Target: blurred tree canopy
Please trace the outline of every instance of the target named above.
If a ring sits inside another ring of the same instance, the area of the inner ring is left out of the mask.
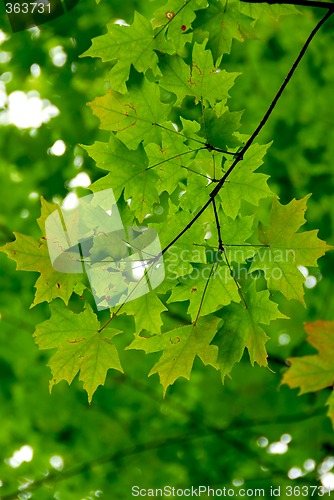
[[[0,399],[0,499],[26,498],[67,500],[101,498],[129,499],[133,484],[145,488],[161,488],[166,485],[184,488],[207,485],[213,488],[251,489],[264,488],[269,498],[270,487],[281,487],[281,499],[290,497],[288,486],[324,486],[334,490],[334,439],[331,421],[326,415],[325,403],[330,394],[330,388],[300,396],[297,389],[281,386],[282,374],[287,370],[286,359],[317,353],[307,341],[303,323],[319,320],[334,321],[333,252],[319,260],[319,269],[305,268],[305,308],[296,301],[285,301],[278,292],[274,299],[290,320],[277,320],[270,328],[270,339],[267,344],[270,369],[250,366],[246,355],[233,371],[233,378],[223,385],[216,371],[196,360],[190,383],[181,377],[169,390],[163,400],[157,376],[146,378],[157,355],[125,350],[120,357],[126,373],[109,372],[105,385],[98,389],[90,406],[77,378],[71,386],[61,382],[49,393],[48,352],[38,350],[32,335],[37,325],[49,317],[49,306],[45,302],[30,309],[36,275],[15,270],[15,264],[0,252],[0,378],[1,382]],[[5,6],[1,4],[0,107],[1,184],[0,244],[13,241],[13,231],[39,237],[36,220],[40,215],[40,197],[61,203],[69,193],[87,194],[87,190],[71,181],[84,172],[93,183],[100,175],[93,161],[80,146],[108,138],[86,104],[107,91],[106,66],[100,59],[80,57],[91,45],[91,39],[106,32],[106,24],[120,19],[132,24],[136,10],[148,18],[161,5],[161,1],[82,0],[67,14],[37,28],[11,33]],[[312,193],[308,205],[306,230],[319,229],[319,238],[333,244],[334,186],[331,164],[334,153],[334,73],[333,22],[332,18],[318,33],[260,137],[261,144],[273,140],[261,171],[270,175],[269,185],[284,204]],[[224,55],[220,68],[241,73],[230,92],[229,108],[236,111],[243,110],[241,133],[250,134],[257,126],[307,37],[321,16],[317,9],[302,6],[299,13],[276,20],[264,14],[257,23],[252,39],[233,41],[231,53]],[[120,347],[128,345],[133,337],[134,323],[125,315],[115,319],[115,326],[127,331],[116,340]],[[264,202],[259,208],[264,215],[269,207]],[[305,497],[312,497],[312,490],[307,488]],[[321,496],[323,490],[317,490],[313,496]]]

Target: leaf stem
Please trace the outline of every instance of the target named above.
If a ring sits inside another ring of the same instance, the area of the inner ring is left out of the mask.
[[[241,298],[243,302],[246,309],[247,309],[247,304],[244,296],[242,292],[241,287],[234,275],[233,270],[230,264],[225,247],[225,246],[222,241],[221,230],[215,199],[213,197],[212,201],[214,212],[216,224],[218,235],[218,245],[219,252],[223,254],[227,265],[229,269],[231,277],[232,277],[236,285],[239,295]]]

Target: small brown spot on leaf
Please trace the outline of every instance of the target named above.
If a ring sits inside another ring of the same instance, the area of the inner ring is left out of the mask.
[[[197,288],[195,287],[193,287],[191,291],[192,293],[197,291]]]
[[[167,11],[165,14],[166,18],[169,20],[173,19],[175,15],[175,13],[170,11]]]
[[[59,290],[61,287],[60,283],[56,282],[58,283],[56,285]]]
[[[186,31],[186,29],[187,29],[185,25],[182,25],[181,28],[182,31]]]
[[[180,342],[181,341],[180,337],[176,337],[175,341],[174,339],[173,341],[172,337],[170,337],[170,341],[172,344],[176,344]]]

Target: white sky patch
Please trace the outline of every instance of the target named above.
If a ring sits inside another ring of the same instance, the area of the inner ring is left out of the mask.
[[[64,465],[64,464],[63,460],[61,456],[55,455],[50,458],[49,462],[52,467],[57,470],[60,471],[63,469]]]
[[[123,19],[118,19],[114,21],[114,24],[122,26],[131,26]]]
[[[25,445],[20,448],[20,450],[15,451],[12,457],[6,460],[5,462],[13,468],[17,468],[18,467],[24,462],[30,462],[33,458],[33,449],[30,445]]]
[[[334,474],[330,472],[327,472],[322,475],[320,479],[323,486],[328,490],[334,490]]]
[[[309,289],[310,289],[314,288],[317,284],[317,280],[315,276],[309,275],[306,279],[305,283],[305,287]]]
[[[11,53],[9,52],[4,51],[0,51],[0,63],[6,63],[10,61],[12,57]]]
[[[5,83],[9,83],[12,79],[12,75],[13,76],[11,72],[8,71],[3,73],[2,74],[0,77],[1,82]]]
[[[55,66],[60,67],[64,66],[67,60],[67,55],[64,50],[62,46],[59,45],[50,49],[49,54],[52,60],[52,62]]]
[[[61,156],[65,153],[66,149],[66,146],[63,140],[57,140],[52,146],[49,150],[49,153],[55,156]]]
[[[0,108],[3,108],[7,102],[7,95],[4,84],[1,81],[0,84]]]
[[[316,464],[315,460],[311,459],[308,459],[304,462],[303,467],[307,472],[311,472],[316,469]]]
[[[290,335],[287,334],[287,333],[283,333],[279,335],[278,342],[281,345],[288,345],[290,343],[291,339]]]
[[[33,63],[30,68],[31,75],[36,78],[38,78],[41,74],[41,70],[40,66],[37,63]]]
[[[79,199],[75,193],[69,193],[65,198],[62,203],[61,208],[64,210],[71,210],[77,208],[79,204]]]
[[[32,200],[38,199],[39,198],[39,194],[36,192],[31,192],[30,194],[29,192],[28,198]]]
[[[290,434],[285,433],[285,434],[282,435],[280,439],[280,442],[283,443],[287,444],[291,442],[292,438]]]
[[[303,471],[298,467],[293,467],[289,470],[288,475],[288,477],[293,480],[303,476]]]
[[[134,261],[132,267],[132,274],[134,278],[135,279],[139,281],[140,280],[143,278],[145,271],[145,270],[147,266],[146,262],[140,261]]]
[[[288,450],[288,446],[287,444],[280,441],[279,442],[275,442],[270,444],[267,450],[268,453],[271,454],[276,454],[280,455],[286,453]]]
[[[257,445],[262,448],[264,448],[268,446],[269,442],[267,438],[263,436],[259,437],[257,441]]]
[[[79,187],[83,187],[87,188],[91,183],[91,179],[90,178],[86,172],[80,172],[76,177],[72,179],[68,182],[68,186],[71,188]]]
[[[40,29],[36,26],[34,26],[30,28],[26,31],[30,32],[31,38],[34,39],[39,38],[40,34]]]
[[[77,168],[81,168],[83,164],[83,156],[81,155],[76,155],[74,159],[74,166]]]
[[[318,468],[318,470],[319,474],[323,474],[329,472],[333,468],[334,464],[334,457],[330,456],[328,458],[327,456],[323,462],[322,462]]]
[[[8,35],[6,35],[1,29],[0,31],[0,45],[9,38]]]
[[[0,94],[0,99],[5,100],[8,108],[0,112],[0,124],[5,125],[12,124],[21,129],[38,128],[44,123],[49,122],[51,118],[58,115],[59,111],[57,107],[51,104],[49,100],[45,99],[41,99],[39,93],[36,91],[29,91],[27,94],[21,91],[14,91],[5,98],[3,94]]]
[[[309,272],[309,271],[306,267],[302,266],[298,266],[299,271],[302,273],[306,280],[307,276],[308,278]]]
[[[27,209],[23,209],[20,214],[20,217],[24,219],[25,219],[29,217],[29,211]]]
[[[236,479],[238,478],[232,480],[232,484],[237,487],[239,487],[243,485],[244,484],[244,480],[242,479]]]

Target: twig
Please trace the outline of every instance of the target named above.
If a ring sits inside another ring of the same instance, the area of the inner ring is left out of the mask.
[[[307,50],[312,40],[323,25],[333,13],[333,9],[330,9],[317,24],[308,37],[296,59],[288,73],[284,81],[276,94],[267,111],[259,124],[240,152],[236,154],[236,158],[210,194],[210,198],[193,218],[181,232],[162,250],[162,254],[166,253],[188,230],[194,224],[210,205],[212,201],[217,195],[230,175],[238,164],[242,161],[245,154],[253,143],[256,138],[266,124],[277,103],[291,79]]]

